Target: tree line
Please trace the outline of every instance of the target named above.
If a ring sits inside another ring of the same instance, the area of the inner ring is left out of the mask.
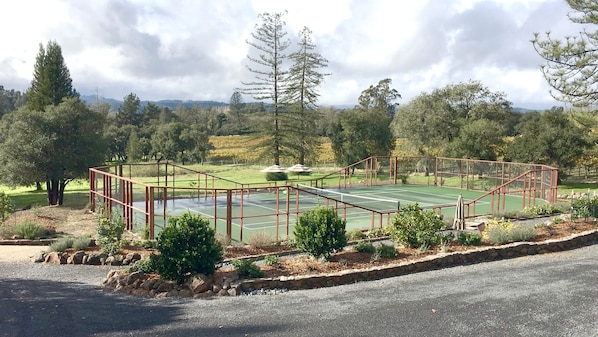
[[[597,122],[590,105],[594,102],[592,78],[586,77],[586,85],[576,77],[568,79],[561,70],[567,63],[562,58],[568,51],[572,60],[579,52],[570,41],[563,45],[550,38],[542,41],[537,34],[532,44],[547,63],[541,70],[561,100],[568,98],[576,104],[573,109],[554,108],[539,112],[518,113],[504,93],[492,91],[477,81],[452,84],[421,94],[401,106],[396,102],[402,97],[387,77],[363,90],[351,109],[318,106],[319,87],[329,74],[324,72],[328,61],[319,53],[307,26],[299,32],[296,47],[287,55],[291,42],[286,37],[284,13],[263,13],[248,43],[251,47],[247,69],[254,79],[240,80],[241,86],[233,91],[227,109],[180,106],[174,110],[149,103],[142,107],[140,98],[134,93],[128,94],[117,111],[111,111],[108,104],[99,103],[87,105],[81,101],[73,85],[59,45],[53,41],[40,48],[35,63],[31,87],[24,93],[0,87],[0,180],[7,185],[45,185],[49,204],[62,204],[65,186],[74,179],[86,177],[88,168],[109,162],[168,161],[195,163],[206,161],[213,148],[209,136],[251,134],[262,140],[256,147],[247,150],[259,152],[274,164],[280,164],[281,158],[308,165],[316,160],[319,139],[323,136],[330,138],[337,165],[347,165],[373,155],[388,155],[395,149],[396,139],[401,137],[401,152],[422,156],[446,156],[463,158],[541,163],[563,168],[579,165],[593,166],[598,158],[595,144],[598,139],[594,131]],[[571,7],[583,14],[573,19],[595,24],[598,12],[575,1]],[[569,67],[591,67],[589,61],[571,60]],[[254,101],[246,104],[242,95],[249,95]],[[553,51],[563,47],[561,55]]]

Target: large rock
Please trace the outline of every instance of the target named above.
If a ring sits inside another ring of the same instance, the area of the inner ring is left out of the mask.
[[[67,256],[65,254],[58,252],[51,252],[46,255],[45,260],[46,263],[55,264],[66,264],[67,260]]]
[[[193,293],[201,293],[206,291],[210,289],[212,285],[212,281],[210,277],[208,277],[202,274],[198,274],[192,277],[191,277],[188,283],[188,285],[190,289]]]

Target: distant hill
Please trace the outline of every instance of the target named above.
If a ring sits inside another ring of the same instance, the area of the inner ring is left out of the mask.
[[[141,107],[147,106],[146,105],[151,102],[159,107],[166,107],[172,110],[174,110],[181,105],[188,108],[190,107],[199,106],[200,108],[215,107],[224,107],[229,105],[223,102],[212,101],[176,100],[160,100],[158,101],[141,101]],[[105,103],[110,104],[110,111],[117,111],[122,104],[123,104],[123,100],[118,100],[111,98],[101,97],[103,96],[98,97],[95,95],[80,95],[81,99],[88,104]]]

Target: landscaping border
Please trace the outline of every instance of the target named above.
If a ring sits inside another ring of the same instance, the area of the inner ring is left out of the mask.
[[[232,282],[230,294],[239,294],[261,289],[278,289],[299,290],[337,286],[365,281],[371,281],[414,273],[451,267],[487,262],[533,255],[560,252],[598,243],[598,230],[591,230],[564,238],[549,240],[541,242],[517,242],[495,247],[485,247],[461,252],[441,253],[424,257],[418,260],[383,266],[372,267],[367,269],[349,270],[321,275],[305,275],[271,278],[243,279]]]

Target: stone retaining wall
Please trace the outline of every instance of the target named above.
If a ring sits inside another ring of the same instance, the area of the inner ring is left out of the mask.
[[[236,293],[247,292],[260,289],[276,289],[285,288],[291,290],[319,288],[335,286],[364,281],[369,281],[419,272],[449,267],[485,262],[531,255],[558,252],[577,248],[592,244],[598,243],[598,230],[592,230],[562,239],[558,239],[541,242],[518,242],[495,247],[486,247],[468,251],[449,253],[441,253],[425,257],[420,260],[366,269],[350,270],[323,275],[311,275],[274,278],[265,278],[245,280],[239,280],[231,286],[237,289]]]

